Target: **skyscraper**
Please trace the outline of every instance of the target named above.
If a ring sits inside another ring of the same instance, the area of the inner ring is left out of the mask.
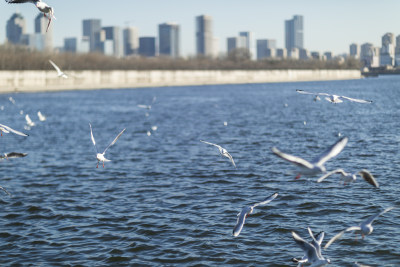
[[[105,37],[103,41],[104,42],[103,46],[104,50],[103,52],[108,55],[112,55],[118,57],[122,56],[121,37],[121,32],[119,27],[115,26],[111,26],[107,27],[103,27],[102,29],[105,33]]]
[[[150,57],[154,57],[156,54],[156,38],[154,37],[140,37],[139,40],[139,53],[141,56]]]
[[[99,19],[90,19],[86,20],[83,20],[83,36],[88,38],[89,40],[89,51],[92,52],[100,51],[101,49],[99,37],[99,33],[101,30],[101,20]]]
[[[233,50],[240,48],[247,49],[246,43],[247,41],[246,37],[242,36],[237,36],[239,37],[231,37],[227,38],[227,52],[228,54]]]
[[[128,27],[123,30],[123,46],[124,54],[125,56],[134,55],[138,55],[139,43],[138,31],[136,27]]]
[[[6,37],[8,42],[15,44],[19,44],[21,41],[21,37],[26,31],[26,22],[22,15],[18,13],[14,13],[11,17],[7,22],[6,31]]]
[[[286,20],[285,23],[285,46],[286,50],[291,52],[292,48],[296,48],[300,49],[304,48],[303,23],[303,16],[299,15],[294,15],[292,20]]]
[[[380,65],[383,66],[392,66],[394,65],[395,55],[395,38],[393,33],[386,33],[386,34],[382,36],[382,46],[380,52]]]
[[[360,46],[358,44],[354,43],[352,43],[349,48],[350,50],[350,56],[357,59],[360,58]]]
[[[76,53],[78,51],[77,38],[73,37],[69,38],[64,38],[64,51],[67,52]]]
[[[257,47],[257,60],[260,60],[266,58],[272,57],[275,55],[276,49],[276,40],[274,39],[261,39],[256,41]]]
[[[197,55],[210,56],[211,58],[214,54],[214,39],[212,29],[212,17],[206,15],[196,16],[196,49]]]
[[[253,54],[252,40],[252,36],[253,36],[252,32],[246,31],[242,31],[244,32],[239,32],[239,35],[242,39],[243,37],[244,44],[244,48],[248,50],[253,58],[254,52]]]
[[[40,12],[36,17],[34,21],[35,27],[35,29],[36,49],[40,51],[51,51],[53,48],[53,29],[51,25],[47,31],[46,33],[46,31],[48,23],[48,18],[44,17]]]
[[[174,23],[162,23],[164,24],[159,24],[159,54],[162,55],[170,56],[171,57],[176,58],[180,56],[180,26]]]

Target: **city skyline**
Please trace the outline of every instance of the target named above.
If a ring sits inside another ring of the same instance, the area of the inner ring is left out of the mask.
[[[269,1],[258,2],[251,0],[244,3],[237,1],[229,1],[229,5],[223,0],[216,3],[206,0],[201,3],[193,3],[189,6],[179,5],[184,2],[180,0],[171,0],[168,5],[160,0],[143,3],[135,0],[129,1],[123,1],[124,6],[129,7],[118,10],[115,6],[109,7],[104,0],[97,1],[97,5],[93,6],[84,2],[79,4],[84,7],[78,11],[72,8],[74,0],[67,3],[48,0],[48,3],[54,7],[57,19],[53,24],[53,33],[54,47],[61,47],[64,43],[64,38],[77,37],[82,36],[82,20],[94,18],[102,20],[102,27],[116,26],[122,29],[129,25],[138,29],[138,36],[158,36],[158,25],[167,22],[175,22],[181,26],[181,56],[196,55],[195,17],[204,14],[211,16],[213,20],[213,34],[219,41],[219,48],[220,52],[226,52],[226,38],[236,36],[238,32],[248,31],[253,33],[253,47],[256,39],[275,39],[277,47],[285,47],[285,36],[284,22],[296,14],[304,15],[304,47],[311,51],[331,51],[335,54],[348,53],[350,44],[369,42],[376,46],[380,44],[382,35],[388,32],[394,32],[396,36],[400,31],[396,30],[395,13],[396,7],[400,7],[400,3],[389,0],[392,6],[373,5],[371,1],[335,1],[335,3],[323,3],[313,0],[300,3],[289,0],[277,2]],[[17,9],[27,21],[27,33],[34,33],[34,26],[33,22],[38,13],[33,5],[5,5],[0,11],[0,43],[4,43],[6,22]],[[170,8],[176,4],[180,9]],[[321,18],[325,19],[322,24]]]

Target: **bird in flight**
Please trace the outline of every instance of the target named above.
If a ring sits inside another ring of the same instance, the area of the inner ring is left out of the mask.
[[[55,69],[57,72],[58,77],[61,77],[66,79],[69,77],[62,71],[61,70],[52,60],[49,60],[49,61]]]
[[[303,250],[305,254],[305,258],[304,262],[308,262],[312,266],[323,266],[327,264],[330,264],[330,259],[325,259],[322,255],[319,247],[320,245],[319,240],[316,240],[313,235],[313,242],[311,243],[307,242],[303,239],[296,233],[292,231],[292,235],[294,240],[299,247]]]
[[[24,157],[28,155],[27,153],[11,152],[9,153],[5,153],[2,155],[0,155],[0,159],[18,158]]]
[[[115,143],[126,129],[125,127],[117,136],[106,148],[103,152],[104,153],[99,153],[97,148],[95,140],[93,135],[92,128],[91,124],[89,122],[91,133],[91,139],[96,150],[96,158],[98,162],[97,165],[97,169],[100,161],[101,162],[103,163],[103,169],[104,167],[104,162],[107,161],[111,161],[105,158],[105,154],[109,147],[110,147],[115,144]]]
[[[342,169],[337,169],[335,170],[330,172],[319,178],[317,181],[319,183],[321,182],[328,177],[334,174],[341,174],[341,176],[340,180],[343,181],[344,185],[347,183],[351,183],[356,181],[357,179],[357,175],[359,175],[367,182],[376,188],[380,188],[378,183],[374,177],[369,171],[365,170],[364,169],[358,172],[351,174],[353,173],[347,173]]]
[[[343,101],[343,99],[353,102],[362,103],[372,103],[372,101],[368,100],[367,100],[352,98],[345,96],[341,96],[332,94],[324,93],[317,93],[309,92],[302,90],[298,89],[295,91],[301,94],[306,94],[313,95],[317,98],[319,96],[325,96],[325,99],[330,102],[333,103],[342,103]]]
[[[56,19],[54,15],[54,9],[44,2],[40,0],[5,0],[7,3],[12,4],[31,3],[32,3],[37,7],[39,11],[43,13],[44,17],[48,18],[49,20],[49,22],[46,31],[47,32],[51,22],[52,18]],[[47,13],[47,17],[46,15]]]
[[[3,131],[5,133],[9,133],[11,132],[18,135],[23,136],[28,136],[28,135],[19,131],[13,129],[5,125],[1,124],[0,125],[0,135],[2,136]]]
[[[212,145],[218,148],[221,155],[227,157],[231,162],[236,169],[236,165],[232,157],[226,149],[216,144],[208,142],[201,140],[200,141],[207,144]]]

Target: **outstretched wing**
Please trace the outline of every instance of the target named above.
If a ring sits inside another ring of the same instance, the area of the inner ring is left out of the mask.
[[[98,148],[97,150],[96,142],[93,135],[92,128],[91,124],[89,123],[91,134],[91,139],[94,146],[96,150],[96,153],[98,153]]]
[[[316,163],[315,164],[320,166],[330,159],[338,155],[343,149],[346,145],[348,141],[348,137],[344,137],[340,139],[326,150],[319,156],[312,161],[312,163]]]
[[[379,188],[379,184],[378,183],[375,179],[373,175],[368,171],[364,169],[358,172],[358,174],[367,182],[373,186],[377,188]]]
[[[363,103],[367,103],[369,104],[373,102],[369,100],[357,99],[344,96],[340,96],[340,97],[348,100],[352,102]]]
[[[311,244],[316,248],[317,256],[320,258],[322,258],[321,248],[321,244],[324,238],[324,233],[323,231],[318,233],[315,238],[312,231],[309,226],[308,228],[308,231],[312,239],[313,240]]]
[[[246,207],[244,208],[243,208],[240,214],[238,214],[237,222],[233,230],[233,236],[236,237],[239,235],[243,228],[245,222],[246,216],[250,208]]]
[[[337,169],[335,170],[334,170],[330,172],[329,172],[318,179],[317,182],[319,183],[321,182],[328,177],[334,174],[339,173],[343,175],[347,175],[346,174],[343,169]]]
[[[49,60],[49,61],[55,69],[56,70],[58,74],[62,73],[61,69],[51,60]]]
[[[123,133],[126,129],[125,127],[117,136],[108,147],[104,150],[103,155],[108,149],[108,148],[115,144],[115,143]]]
[[[222,147],[216,144],[201,140],[200,141],[207,144],[212,145],[214,146],[222,149]]]
[[[304,91],[305,90],[296,89],[296,93],[297,92],[301,94],[316,95],[332,96],[330,94],[324,93],[316,93]]]
[[[260,205],[265,205],[272,201],[273,200],[278,196],[278,193],[277,192],[269,196],[260,202],[256,203],[252,206],[254,208]]]
[[[6,0],[7,3],[12,4],[27,3],[34,3],[38,1],[36,0],[36,1],[34,0]]]
[[[28,136],[28,135],[19,131],[13,129],[5,125],[0,124],[0,127],[4,128],[9,131],[14,133],[15,134],[22,136]]]
[[[29,154],[25,153],[12,152],[8,153],[5,153],[4,156],[6,158],[18,158],[27,156]]]
[[[230,153],[226,152],[226,154],[231,162],[236,169],[236,165],[234,161],[232,155],[231,157]]]
[[[385,213],[393,209],[395,207],[389,207],[382,211],[377,213],[374,215],[370,217],[361,224],[363,224],[368,225],[366,224],[371,224],[376,218]]]
[[[325,246],[324,245],[324,249],[326,249],[334,242],[338,239],[341,238],[344,233],[350,231],[361,230],[361,227],[359,226],[354,226],[350,227],[342,231],[329,240]]]
[[[309,162],[299,157],[298,157],[284,153],[279,150],[275,147],[271,148],[272,152],[279,157],[292,163],[298,166],[303,167],[310,169],[311,169],[315,166]]]
[[[317,261],[317,252],[315,247],[301,238],[299,235],[292,231],[292,235],[294,240],[301,249],[303,250],[307,257],[309,262],[314,262],[316,259]]]
[[[11,195],[6,189],[1,186],[0,187],[1,191],[2,190],[9,195]]]

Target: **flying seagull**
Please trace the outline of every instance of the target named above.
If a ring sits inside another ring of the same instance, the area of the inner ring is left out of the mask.
[[[44,116],[39,110],[37,114],[40,121],[45,121],[46,120],[46,116]]]
[[[346,232],[351,231],[355,231],[355,233],[361,233],[363,240],[365,236],[365,235],[369,235],[373,232],[373,228],[372,224],[377,217],[393,209],[395,207],[389,207],[382,211],[375,214],[359,224],[358,226],[353,226],[349,227],[333,237],[329,241],[325,246],[324,249],[327,249],[333,242],[342,237],[342,235]]]
[[[373,102],[369,100],[357,99],[348,97],[325,93],[317,93],[309,92],[302,90],[298,89],[295,91],[301,94],[306,94],[313,95],[317,98],[319,96],[326,96],[325,99],[330,102],[333,103],[342,103],[343,101],[343,99],[348,100],[352,102],[363,103],[371,103]]]
[[[317,255],[322,258],[321,249],[321,245],[325,235],[323,231],[319,232],[315,237],[311,229],[308,226],[308,231],[312,239],[311,244],[312,245],[315,247]],[[306,253],[301,259],[299,259],[293,258],[292,261],[298,263],[298,267],[303,265],[305,263],[309,263],[308,256]]]
[[[55,69],[57,71],[58,77],[61,77],[66,79],[69,77],[62,71],[61,70],[52,60],[49,60],[49,61],[51,64]]]
[[[96,159],[98,160],[97,167],[97,169],[100,161],[103,163],[103,169],[104,167],[104,162],[107,161],[111,161],[105,158],[105,154],[109,147],[110,147],[115,144],[115,143],[122,134],[126,129],[126,128],[123,129],[112,142],[112,143],[108,145],[106,149],[105,149],[103,153],[99,153],[97,148],[95,140],[93,135],[92,128],[91,124],[89,122],[91,133],[91,139],[96,150]]]
[[[346,145],[348,141],[348,137],[343,137],[317,157],[310,162],[302,158],[284,153],[279,150],[275,147],[272,148],[272,152],[279,157],[292,163],[299,167],[298,176],[297,174],[296,179],[300,178],[301,174],[308,175],[315,175],[321,173],[325,173],[326,169],[324,163],[330,159],[338,155],[343,149]]]
[[[355,182],[357,179],[357,175],[359,175],[367,182],[376,188],[379,188],[379,185],[372,174],[368,171],[364,169],[358,172],[351,174],[352,173],[347,173],[342,169],[337,169],[335,170],[330,172],[321,177],[316,181],[319,183],[323,181],[323,180],[332,175],[337,173],[341,174],[341,180],[344,184],[349,183]]]
[[[32,127],[36,125],[31,119],[29,115],[27,113],[25,116],[26,122],[29,127]]]
[[[3,131],[5,133],[9,133],[11,132],[18,135],[23,136],[28,136],[28,135],[19,131],[13,129],[5,125],[1,124],[0,125],[0,135],[2,136]]]
[[[0,159],[18,158],[24,157],[28,155],[27,153],[11,152],[9,153],[5,153],[2,155],[0,155]]]
[[[32,3],[37,7],[39,11],[43,13],[44,17],[48,18],[49,20],[49,22],[46,31],[47,32],[51,22],[52,18],[56,19],[54,15],[54,9],[44,2],[43,2],[40,0],[5,0],[7,3],[12,4],[31,3]],[[45,15],[48,14],[48,16]]]
[[[330,264],[330,259],[326,259],[322,256],[320,251],[318,251],[317,247],[316,247],[313,239],[314,244],[306,242],[306,241],[299,236],[299,235],[292,231],[292,235],[294,240],[299,247],[303,250],[307,259],[307,262],[311,264],[312,267],[323,266],[327,264]]]
[[[275,193],[270,196],[266,198],[262,201],[253,205],[244,207],[240,213],[238,215],[237,222],[233,230],[233,236],[236,237],[239,235],[242,230],[242,229],[244,225],[246,217],[252,213],[254,208],[260,205],[264,205],[270,202],[278,196],[278,193]]]
[[[226,157],[229,158],[229,159],[235,168],[236,168],[236,165],[232,157],[226,149],[216,144],[208,142],[201,140],[200,141],[207,144],[212,145],[218,148],[221,155]]]

